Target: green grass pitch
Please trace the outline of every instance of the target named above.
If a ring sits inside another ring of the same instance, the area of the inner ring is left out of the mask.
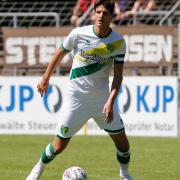
[[[65,152],[60,155],[51,163],[47,167],[41,179],[44,180],[61,180],[62,173],[67,168],[74,165],[82,167],[88,171],[88,180],[119,180],[119,166],[115,154],[115,148],[111,140],[108,136],[74,136],[71,141]],[[130,171],[135,180],[180,180],[180,138],[161,138],[139,137],[128,137],[131,145],[131,154],[132,152]],[[0,135],[0,180],[25,180],[25,178],[35,163],[39,158],[43,149],[48,143],[52,141],[53,136],[42,136]]]

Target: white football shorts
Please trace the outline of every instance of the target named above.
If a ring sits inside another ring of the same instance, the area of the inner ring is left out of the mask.
[[[71,98],[70,100],[65,103],[62,113],[60,115],[56,129],[56,136],[60,138],[61,139],[65,139],[70,138],[79,131],[84,124],[92,117],[100,128],[105,130],[107,133],[111,134],[115,134],[124,131],[124,125],[120,115],[119,109],[114,105],[113,112],[113,120],[112,122],[107,124],[105,121],[105,115],[102,111],[106,101],[99,102],[85,102],[75,98]]]

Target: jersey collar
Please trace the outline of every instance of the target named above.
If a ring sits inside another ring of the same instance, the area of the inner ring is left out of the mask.
[[[111,34],[112,30],[110,27],[110,31],[108,35],[103,37],[97,35],[94,28],[94,24],[93,27],[93,31],[95,35],[99,38],[106,38]]]

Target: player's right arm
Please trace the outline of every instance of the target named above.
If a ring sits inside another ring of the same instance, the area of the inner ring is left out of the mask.
[[[62,62],[61,61],[66,54],[72,50],[75,46],[77,37],[78,31],[80,29],[76,28],[75,29],[71,31],[67,37],[66,37],[61,46],[55,53],[53,58],[49,64],[44,74],[42,79],[37,86],[39,94],[40,93],[42,97],[43,95],[43,94],[47,92],[48,87],[49,83],[49,80],[58,62]]]
[[[40,94],[42,98],[43,94],[47,92],[49,84],[49,80],[54,71],[55,68],[58,62],[62,62],[60,61],[64,58],[63,57],[68,53],[61,48],[59,48],[55,53],[52,60],[51,61],[48,66],[40,82],[38,83],[37,87],[39,94],[40,92]]]

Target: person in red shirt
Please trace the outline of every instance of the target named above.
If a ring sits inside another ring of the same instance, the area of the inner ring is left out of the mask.
[[[77,2],[73,10],[73,13],[71,17],[71,25],[77,26],[81,20],[81,16],[85,13],[92,4],[94,4],[94,1],[96,0],[77,0]]]

